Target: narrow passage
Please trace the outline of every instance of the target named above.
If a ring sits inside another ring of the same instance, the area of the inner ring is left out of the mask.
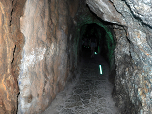
[[[108,65],[103,58],[99,55],[95,55],[95,57],[94,58],[90,58],[90,54],[88,53],[84,53],[83,56],[81,64],[81,72],[78,80],[72,85],[67,85],[70,86],[70,87],[59,93],[51,105],[43,114],[119,114],[118,110],[115,106],[115,102],[114,102],[111,94],[113,89],[113,85],[108,81],[108,77],[109,71]],[[99,69],[99,65],[103,66],[102,67],[103,73],[101,76]]]

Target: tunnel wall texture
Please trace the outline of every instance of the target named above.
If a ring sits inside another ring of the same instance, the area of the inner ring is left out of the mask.
[[[0,114],[15,114],[17,110],[17,98],[19,90],[18,87],[17,78],[19,74],[19,66],[18,66],[21,62],[20,63],[21,56],[21,52],[24,40],[23,37],[22,33],[20,31],[20,17],[22,14],[22,7],[24,6],[25,0],[16,0],[12,1],[8,0],[1,0],[0,3],[0,62],[1,60],[0,65]]]
[[[115,92],[114,96],[117,100],[117,106],[122,109],[121,110],[123,114],[129,114],[127,113],[135,114],[139,113],[140,114],[148,114],[152,113],[152,60],[152,46],[151,42],[152,42],[151,38],[152,32],[151,9],[152,11],[151,5],[152,1],[150,0],[143,0],[145,1],[140,0],[136,1],[137,0],[123,0],[125,1],[119,0],[93,0],[95,1],[90,0],[86,0],[90,8],[97,16],[106,21],[113,23],[115,23],[114,29],[116,37],[115,62],[116,66]]]
[[[106,58],[109,64],[110,70],[111,71],[113,71],[115,67],[115,59],[114,61],[115,57],[115,51],[114,53],[115,48],[115,44],[114,37],[113,35],[114,35],[112,31],[109,29],[112,27],[107,27],[108,30],[106,31],[105,40],[105,46],[104,44],[105,47],[103,51]],[[103,55],[101,51],[102,57]]]
[[[0,68],[0,114],[16,114],[18,108],[18,113],[23,113],[27,114],[32,113],[37,113],[42,111],[46,109],[47,107],[55,97],[57,93],[63,89],[69,79],[70,80],[76,73],[77,69],[77,50],[78,40],[74,38],[76,21],[73,20],[77,11],[79,2],[78,0],[72,0],[74,1],[66,0],[1,0],[0,3]]]
[[[57,93],[61,91],[64,87],[68,79],[74,75],[74,71],[76,71],[77,65],[77,42],[72,35],[74,31],[74,27],[70,28],[73,23],[72,19],[77,11],[78,5],[79,2],[77,0],[73,1],[62,0],[38,0],[30,1],[32,0],[27,0],[24,7],[24,15],[20,19],[20,29],[24,36],[25,41],[22,54],[22,58],[20,68],[20,73],[18,81],[19,85],[20,92],[19,99],[19,113],[37,113],[42,111],[46,109],[46,108],[51,102],[55,97]]]

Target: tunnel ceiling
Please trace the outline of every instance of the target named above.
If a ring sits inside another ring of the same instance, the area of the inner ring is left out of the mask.
[[[105,37],[103,36],[105,36],[106,32],[103,27],[101,27],[95,23],[90,23],[92,24],[87,24],[82,26],[80,32],[82,33],[79,33],[83,36],[87,37],[93,35],[94,35],[99,38],[101,36]],[[102,35],[99,35],[100,34]]]

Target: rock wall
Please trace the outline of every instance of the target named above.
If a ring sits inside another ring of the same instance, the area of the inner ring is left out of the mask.
[[[150,14],[151,9],[150,5],[152,1],[150,0],[143,1],[141,0],[138,1],[134,0],[124,0],[126,1],[118,0],[97,0],[91,1],[93,0],[87,0],[87,3],[92,11],[94,12],[102,19],[109,22],[119,24],[114,26],[114,29],[116,37],[115,62],[117,69],[116,67],[115,94],[115,98],[117,98],[118,103],[117,105],[122,109],[122,113],[126,114],[130,113],[135,114],[139,113],[142,114],[148,114],[152,113],[152,91],[151,93],[152,87],[152,83],[151,62],[152,58],[151,41],[151,30],[152,32],[151,25],[151,12]]]
[[[20,74],[18,80],[20,93],[19,96],[19,109],[18,113],[23,113],[27,114],[32,113],[37,113],[42,111],[46,109],[46,108],[51,102],[55,97],[57,93],[64,89],[67,81],[74,76],[77,66],[77,40],[75,40],[73,35],[75,30],[73,25],[74,25],[72,18],[74,17],[77,11],[78,7],[78,0],[71,1],[63,0],[38,0],[30,1],[32,0],[27,0],[24,7],[24,15],[20,19],[20,29],[24,36],[25,41],[22,53],[22,58],[20,68]],[[77,6],[72,7],[74,3]]]
[[[55,97],[57,93],[63,89],[67,82],[69,80],[74,77],[77,70],[77,57],[78,55],[77,50],[78,40],[74,37],[75,31],[75,26],[73,19],[77,11],[79,4],[78,0],[69,1],[71,0],[32,0],[1,0],[0,3],[0,68],[0,114],[16,114],[18,109],[18,113],[37,113],[43,111],[51,102]]]
[[[12,1],[8,0],[1,0],[0,3],[0,62],[1,60],[0,65],[0,114],[12,114],[17,112],[17,99],[19,90],[18,87],[17,79],[19,72],[19,67],[21,56],[21,52],[23,44],[23,37],[20,31],[20,27],[19,19],[22,13],[22,8],[24,5],[24,0],[16,0]]]
[[[128,39],[127,38],[125,29],[123,27],[117,26],[115,24],[114,29],[116,37],[116,42],[117,42],[115,50],[115,57],[116,71],[115,84],[114,95],[113,95],[117,102],[116,101],[116,106],[117,106],[121,109],[122,113],[126,113],[125,114],[129,113],[138,114],[141,104],[140,100],[137,98],[138,92],[137,94],[137,90],[135,90],[135,84],[139,84],[134,80],[135,78],[135,74],[133,73],[136,73],[138,69],[134,65],[130,52],[130,43]],[[138,103],[138,105],[134,104],[137,103]],[[142,72],[138,72],[139,74]],[[133,103],[132,101],[133,99]]]

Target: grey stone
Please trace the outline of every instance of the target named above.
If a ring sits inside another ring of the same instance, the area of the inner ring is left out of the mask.
[[[102,114],[108,113],[106,114],[111,114],[111,112],[110,108],[112,108],[114,113],[118,114],[119,111],[118,110],[116,106],[115,108],[115,103],[112,99],[112,96],[110,96],[112,89],[106,89],[109,88],[109,87],[108,75],[106,75],[105,80],[104,82],[97,80],[100,79],[96,74],[99,72],[95,71],[94,70],[94,74],[91,74],[95,77],[94,78],[90,80],[88,76],[89,75],[85,75],[85,78],[81,78],[76,81],[78,82],[74,84],[76,85],[71,86],[71,91],[80,90],[81,90],[81,92],[77,92],[77,94],[67,94],[68,97],[60,96],[63,101],[62,100],[63,107],[59,110],[57,110],[58,108],[61,104],[59,100],[60,100],[57,94],[57,100],[56,98],[54,103],[53,101],[52,107],[51,105],[48,110],[52,110],[52,108],[57,111],[61,114],[67,113],[68,114],[100,114],[104,113]],[[100,93],[103,89],[107,90],[105,94],[109,96],[107,97]],[[88,80],[88,81],[85,85],[81,87],[80,85],[83,85],[79,82],[85,82],[82,80]],[[100,88],[97,88],[95,87],[97,83],[98,83],[99,85],[99,81],[101,83]],[[88,89],[92,91],[83,91],[87,88],[90,88]],[[87,73],[91,73],[92,71],[88,69]],[[63,93],[72,93],[70,92],[66,92],[66,90],[64,90]],[[91,65],[92,63],[85,64],[94,67]],[[49,114],[47,111],[43,114]],[[84,68],[85,66],[86,65],[81,66]],[[113,88],[113,86],[110,86],[110,88]],[[109,107],[107,110],[106,107]],[[99,59],[98,57],[95,59]],[[90,82],[92,83],[90,86]],[[59,93],[62,94],[62,93],[63,92]],[[108,70],[107,73],[108,74]],[[98,82],[96,83],[94,82]],[[91,67],[90,68],[91,70]],[[105,84],[102,84],[103,83]],[[69,86],[70,88],[70,85]],[[100,92],[97,92],[98,91]]]

